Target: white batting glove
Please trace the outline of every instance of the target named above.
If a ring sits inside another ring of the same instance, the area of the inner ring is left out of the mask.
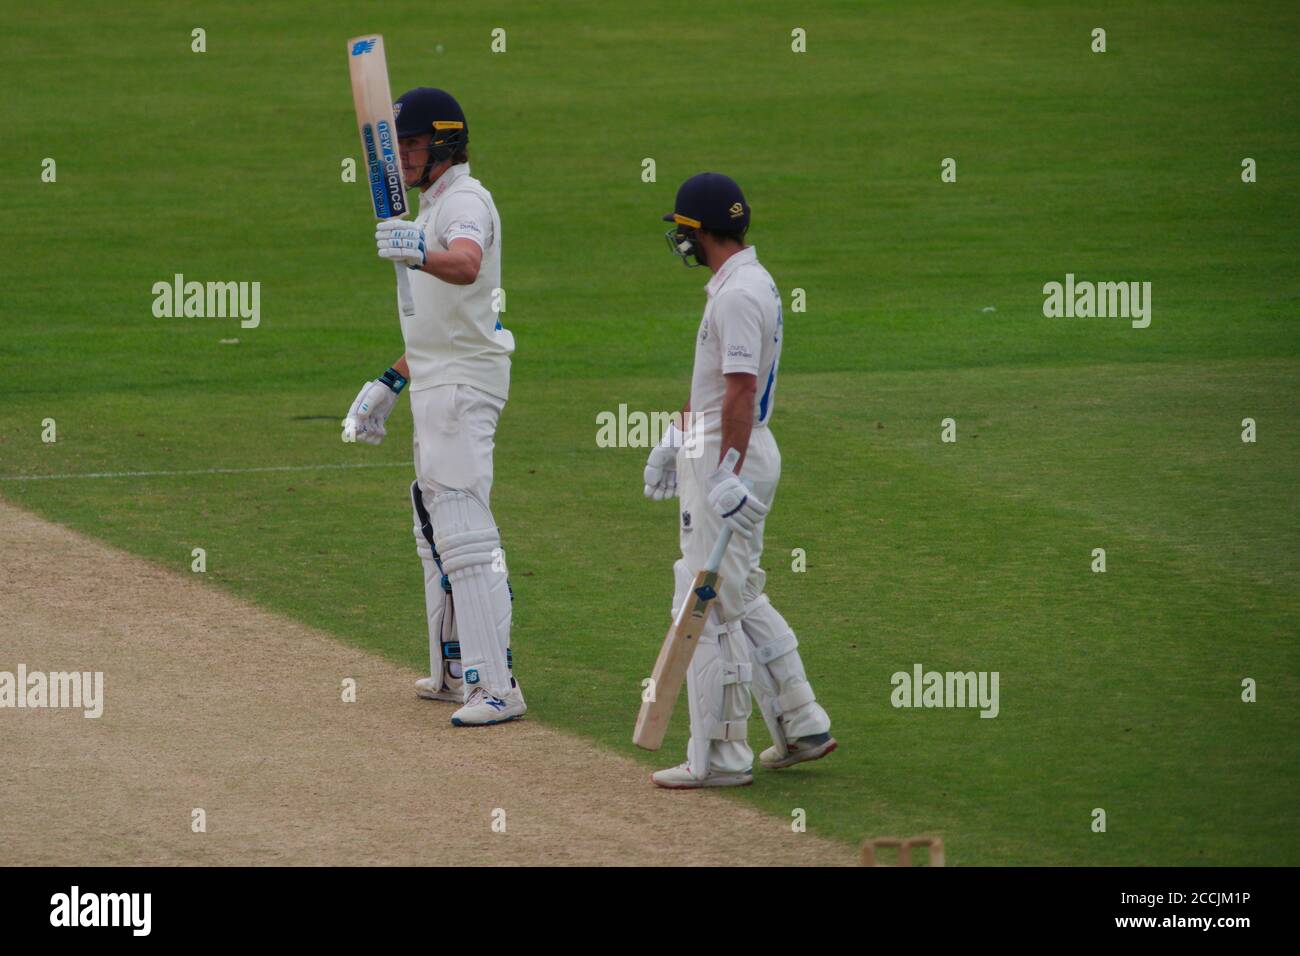
[[[377,223],[375,233],[378,256],[388,260],[406,265],[410,268],[417,269],[424,265],[426,254],[425,239],[422,229],[414,223],[406,220],[387,220]]]
[[[380,444],[386,435],[385,424],[406,381],[399,373],[389,368],[382,377],[363,385],[343,422],[343,442],[359,441],[374,445]]]
[[[741,479],[723,464],[708,477],[708,500],[710,505],[737,534],[746,539],[752,538],[756,524],[768,513],[768,506],[756,498]]]
[[[685,436],[675,423],[671,423],[659,445],[651,450],[644,471],[644,495],[653,500],[664,500],[677,497],[677,473],[676,468],[678,449],[683,445]]]

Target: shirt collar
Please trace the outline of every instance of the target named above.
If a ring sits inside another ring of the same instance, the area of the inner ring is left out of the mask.
[[[431,184],[421,192],[420,200],[422,205],[426,205],[435,201],[449,188],[452,183],[461,178],[470,174],[470,168],[468,163],[454,164],[445,171]]]
[[[711,297],[716,294],[731,275],[741,266],[747,263],[756,262],[756,247],[750,246],[732,255],[712,277],[705,287],[707,294]]]

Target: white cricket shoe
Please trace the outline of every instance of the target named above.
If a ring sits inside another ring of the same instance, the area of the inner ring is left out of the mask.
[[[788,767],[798,763],[820,759],[835,750],[838,745],[836,740],[827,733],[799,738],[789,743],[787,752],[783,757],[775,746],[767,748],[760,755],[760,762],[765,768],[774,770]]]
[[[471,692],[468,701],[452,715],[451,723],[456,726],[483,726],[501,723],[516,719],[526,713],[527,707],[517,681],[515,685],[504,699],[492,696],[480,687],[475,687]]]
[[[419,679],[415,682],[417,696],[423,699],[451,702],[459,704],[464,702],[461,691],[449,689],[443,686],[441,678],[437,677],[427,677]]]
[[[753,781],[752,772],[710,772],[705,778],[699,778],[692,775],[686,762],[678,766],[654,772],[650,776],[651,782],[660,787],[668,789],[695,789],[711,787],[734,787],[751,785]]]

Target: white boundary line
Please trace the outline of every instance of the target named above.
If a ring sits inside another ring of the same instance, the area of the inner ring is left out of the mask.
[[[378,468],[413,467],[413,461],[404,462],[318,464],[314,465],[253,467],[249,468],[218,468],[170,471],[139,471],[72,474],[0,476],[0,482],[36,481],[82,479],[191,476],[219,474],[244,474],[274,472],[297,472],[319,470],[332,470]]]

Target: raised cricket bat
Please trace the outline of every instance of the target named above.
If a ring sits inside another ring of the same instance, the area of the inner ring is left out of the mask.
[[[382,35],[378,34],[351,38],[347,42],[352,91],[373,209],[377,218],[383,220],[403,218],[408,210],[404,181],[398,149],[396,127]],[[404,315],[411,316],[414,312],[407,266],[395,263],[400,306]]]
[[[678,696],[707,619],[709,607],[716,596],[721,580],[718,571],[732,534],[731,526],[725,525],[703,569],[697,573],[690,591],[665,637],[651,675],[651,682],[644,692],[632,739],[636,746],[653,751],[661,747]],[[721,463],[729,470],[734,470],[740,454],[731,448]]]

